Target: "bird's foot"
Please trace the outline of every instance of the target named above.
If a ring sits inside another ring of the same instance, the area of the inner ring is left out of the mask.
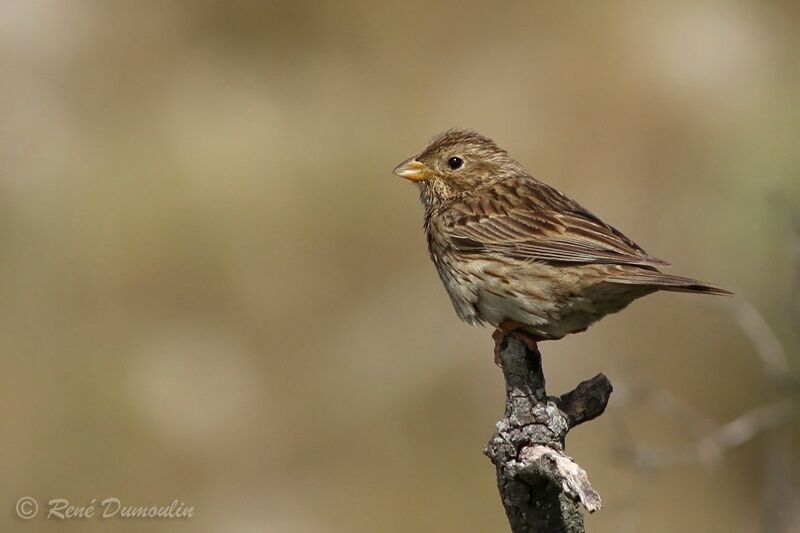
[[[494,353],[494,361],[497,366],[502,366],[500,357],[503,341],[507,335],[511,335],[521,341],[532,351],[538,350],[537,343],[540,339],[534,335],[525,331],[524,328],[527,324],[512,320],[505,320],[499,324],[492,336],[495,342]]]
[[[498,328],[493,332],[492,337],[495,343],[494,350],[494,361],[497,366],[502,367],[501,362],[500,356],[502,348],[502,344],[506,334],[500,329]]]

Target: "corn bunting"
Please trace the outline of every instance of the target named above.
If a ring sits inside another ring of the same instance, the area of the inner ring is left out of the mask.
[[[721,288],[693,279],[662,273],[657,269],[669,264],[647,254],[639,245],[562,193],[535,178],[489,138],[468,130],[449,130],[433,139],[422,152],[397,166],[393,173],[418,184],[424,209],[424,224],[430,255],[459,317],[471,325],[492,324],[501,333],[515,332],[528,342],[559,339],[569,334],[583,331],[605,315],[619,311],[636,299],[659,290],[723,295],[731,293]]]

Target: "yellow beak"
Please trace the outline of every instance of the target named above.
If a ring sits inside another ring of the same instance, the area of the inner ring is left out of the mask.
[[[430,168],[426,165],[417,161],[413,158],[411,158],[398,165],[393,171],[393,173],[398,176],[415,182],[425,180],[430,178],[432,173]]]

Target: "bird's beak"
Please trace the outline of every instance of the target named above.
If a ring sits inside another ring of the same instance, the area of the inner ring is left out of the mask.
[[[431,169],[426,165],[412,158],[411,158],[398,165],[393,171],[393,173],[398,176],[415,182],[422,181],[430,178],[432,173]]]

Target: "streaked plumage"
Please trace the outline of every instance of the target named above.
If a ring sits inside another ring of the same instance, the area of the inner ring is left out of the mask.
[[[668,266],[667,262],[648,255],[642,248],[615,228],[605,223],[564,194],[536,179],[491,140],[472,131],[450,130],[436,137],[421,153],[398,166],[394,173],[418,183],[425,212],[424,225],[431,257],[459,316],[470,324],[488,323],[497,326],[508,320],[525,324],[524,330],[539,340],[558,339],[570,333],[582,331],[607,314],[619,311],[635,299],[659,290],[720,294],[731,294],[723,289],[695,280],[661,273],[656,267]]]

